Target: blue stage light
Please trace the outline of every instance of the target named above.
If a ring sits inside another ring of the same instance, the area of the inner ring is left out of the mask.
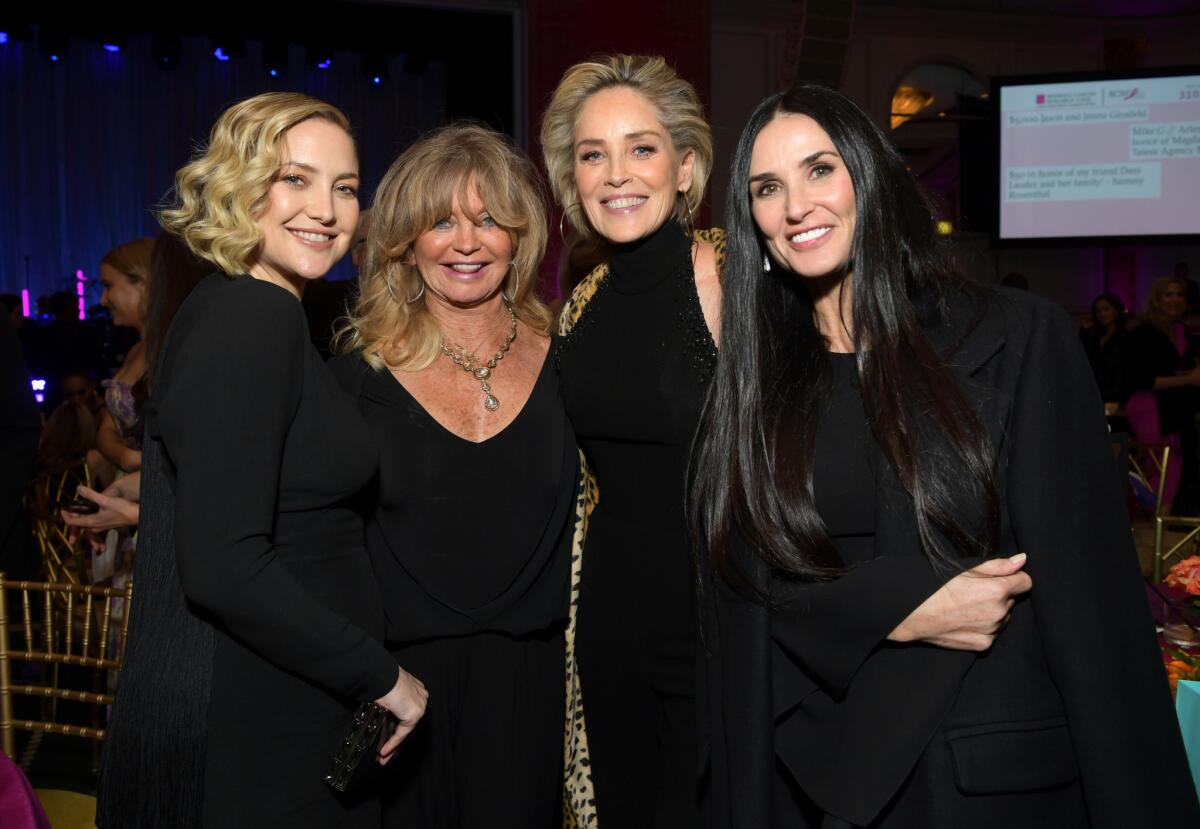
[[[223,51],[219,46],[213,53],[215,58],[219,61],[224,62],[230,60],[230,56]]]
[[[380,76],[374,76],[372,80],[374,84],[381,84],[382,80]]]
[[[328,69],[331,65],[331,59],[327,59],[317,64],[317,68],[322,69]]]
[[[275,69],[273,68],[269,70],[269,73],[271,77],[277,77],[279,72]]]
[[[54,62],[56,62],[59,60],[59,56],[55,54],[51,54],[50,56],[50,60]]]
[[[9,40],[9,36],[7,32],[0,31],[0,45],[7,44]]]
[[[102,47],[104,50],[110,53],[119,53],[121,49],[119,45],[113,44],[103,44]]]

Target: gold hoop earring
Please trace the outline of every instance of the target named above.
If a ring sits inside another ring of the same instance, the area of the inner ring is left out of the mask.
[[[519,291],[520,278],[519,271],[516,266],[515,260],[510,260],[510,267],[513,271],[514,275],[514,283],[511,295],[505,293],[501,289],[501,297],[510,305],[514,304]]]
[[[680,223],[689,241],[694,240],[695,230],[693,220],[693,211],[687,191],[680,191],[680,195],[684,204],[684,214],[680,219]]]
[[[416,302],[422,298],[425,292],[425,284],[422,279],[421,287],[417,295],[414,297],[406,299],[406,304],[412,304]]]

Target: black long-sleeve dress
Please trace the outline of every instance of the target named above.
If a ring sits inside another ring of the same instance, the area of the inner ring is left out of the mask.
[[[384,695],[396,682],[398,664],[381,644],[384,617],[363,541],[362,519],[350,504],[375,473],[374,455],[357,412],[311,346],[300,302],[280,287],[248,277],[212,275],[198,285],[171,325],[147,417],[141,517],[129,646],[106,748],[99,822],[102,827],[376,827],[379,819],[378,798],[342,799],[322,781],[357,704]]]
[[[399,663],[424,682],[431,696],[426,716],[406,742],[384,781],[384,827],[433,829],[548,829],[556,825],[562,799],[564,696],[563,632],[567,615],[570,556],[579,470],[578,450],[559,395],[552,346],[524,408],[503,431],[477,444],[446,430],[389,372],[372,370],[357,354],[336,358],[330,366],[357,401],[380,459],[378,490],[373,494],[366,543],[384,596],[387,641]]]
[[[563,314],[572,324],[561,348],[560,371],[565,407],[599,487],[599,502],[592,514],[583,559],[576,646],[599,824],[624,828],[696,825],[698,795],[695,705],[696,635],[691,548],[684,513],[687,456],[717,352],[699,306],[691,257],[692,241],[673,220],[642,241],[612,248],[610,261],[579,285]]]

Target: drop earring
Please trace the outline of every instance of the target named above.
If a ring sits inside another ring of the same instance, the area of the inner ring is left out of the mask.
[[[768,256],[764,253],[763,260],[763,268],[764,272],[769,273],[771,270],[771,264]]]

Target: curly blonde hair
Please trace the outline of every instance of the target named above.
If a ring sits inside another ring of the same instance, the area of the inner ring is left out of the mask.
[[[421,274],[409,260],[417,239],[450,213],[455,196],[463,206],[472,185],[494,221],[509,233],[518,285],[506,288],[518,319],[537,331],[548,332],[552,316],[534,293],[537,269],[546,249],[547,227],[544,201],[534,166],[503,136],[481,125],[458,123],[429,132],[401,154],[385,174],[376,191],[366,240],[357,304],[335,339],[336,351],[357,352],[376,369],[391,368],[414,371],[428,366],[438,355],[442,334],[426,309]]]
[[[690,150],[694,155],[692,182],[675,205],[675,218],[683,222],[690,222],[701,203],[713,160],[711,129],[694,88],[659,56],[616,54],[578,63],[567,70],[556,89],[542,119],[540,138],[551,190],[574,228],[585,237],[595,235],[579,205],[580,200],[575,182],[575,128],[582,107],[593,94],[606,88],[627,87],[641,93],[657,111],[659,120],[681,158]]]
[[[179,235],[193,252],[216,265],[223,273],[234,275],[246,273],[263,236],[254,219],[267,204],[271,184],[286,159],[286,132],[299,123],[316,118],[328,121],[350,133],[349,120],[341,110],[315,98],[294,92],[271,92],[252,97],[227,108],[214,124],[207,144],[176,174],[172,205],[159,212],[161,226]]]

